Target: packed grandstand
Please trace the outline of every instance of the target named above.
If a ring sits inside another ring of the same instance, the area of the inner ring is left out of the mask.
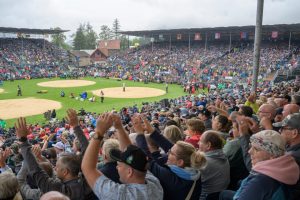
[[[132,105],[107,113],[94,113],[87,110],[76,111],[71,109],[66,113],[66,120],[55,120],[44,125],[34,124],[27,125],[23,118],[18,119],[15,127],[5,127],[0,123],[0,199],[40,199],[42,195],[51,191],[58,191],[63,199],[156,199],[177,200],[191,199],[196,200],[238,199],[242,200],[267,199],[299,199],[300,195],[299,167],[300,159],[300,85],[295,79],[278,82],[274,78],[284,71],[286,77],[290,74],[293,78],[299,66],[299,37],[290,44],[289,40],[268,38],[262,41],[259,78],[259,86],[255,94],[250,92],[253,70],[253,40],[235,40],[228,49],[228,42],[209,41],[209,44],[196,42],[191,43],[162,41],[113,54],[104,62],[79,67],[75,62],[70,62],[70,53],[43,39],[9,38],[0,38],[0,81],[58,77],[64,78],[95,77],[109,77],[137,81],[181,84],[187,95],[161,102],[145,102],[139,107]],[[49,113],[49,120],[56,118],[56,113]],[[207,92],[199,94],[198,89],[208,88]]]

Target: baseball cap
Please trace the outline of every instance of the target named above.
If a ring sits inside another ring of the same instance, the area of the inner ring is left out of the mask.
[[[57,142],[56,144],[52,144],[52,146],[62,150],[64,150],[64,144],[61,142]]]
[[[139,148],[138,147],[133,145],[129,145],[125,151],[123,152],[117,149],[112,149],[110,152],[110,156],[113,160],[125,163],[126,164],[139,171],[145,172],[148,170],[146,169],[147,159],[146,154]]]
[[[287,116],[286,117],[286,118],[280,122],[276,123],[273,123],[273,126],[276,127],[283,127],[288,126],[295,129],[300,129],[300,113],[293,113],[295,114],[291,114]]]

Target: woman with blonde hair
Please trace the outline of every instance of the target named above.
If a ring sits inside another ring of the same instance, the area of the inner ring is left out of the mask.
[[[169,125],[171,126],[167,126],[164,130],[164,135],[170,142],[175,143],[178,141],[184,140],[183,139],[183,135],[181,131],[178,127],[174,125]]]
[[[141,119],[141,117],[134,117],[133,122],[135,129],[138,133],[136,140],[137,144],[150,158],[149,164],[149,168],[150,172],[154,174],[159,180],[164,190],[164,199],[181,200],[187,199],[194,200],[199,200],[201,192],[202,186],[200,172],[199,170],[203,168],[206,164],[206,160],[204,154],[200,152],[192,145],[186,142],[181,141],[177,141],[174,145],[150,125],[146,118]],[[166,152],[168,157],[167,162],[163,165],[158,163],[155,159],[151,159],[151,155],[148,148],[144,133],[145,131],[150,133],[150,138]]]

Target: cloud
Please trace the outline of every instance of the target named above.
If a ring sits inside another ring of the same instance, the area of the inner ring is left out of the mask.
[[[112,0],[108,1],[90,0],[20,0],[16,1],[4,0],[0,0],[0,11],[1,15],[0,22],[1,26],[6,27],[31,28],[44,28],[59,27],[63,29],[71,30],[70,34],[74,33],[78,27],[80,23],[90,22],[96,32],[99,32],[101,24],[111,26],[115,18],[119,19],[122,30],[145,30],[162,29],[185,28],[213,27],[226,26],[233,26],[254,25],[256,16],[256,0],[243,1],[239,0],[175,0],[171,1],[167,0]],[[280,24],[299,23],[300,13],[298,10],[300,6],[300,0],[265,0],[263,24]]]

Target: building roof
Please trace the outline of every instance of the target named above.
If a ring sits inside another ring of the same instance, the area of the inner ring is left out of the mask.
[[[77,57],[90,57],[90,55],[84,51],[78,50],[74,50],[70,52]]]
[[[62,30],[46,29],[36,29],[20,28],[3,27],[0,27],[0,33],[16,33],[33,34],[56,34],[66,32],[70,31],[68,30]]]
[[[120,40],[101,40],[103,41],[99,41],[99,43],[98,48],[103,49],[105,48],[110,50],[115,49],[119,50],[120,48]]]
[[[176,39],[177,34],[182,34],[182,40],[188,40],[189,34],[192,39],[195,33],[200,33],[202,38],[204,38],[206,34],[211,35],[215,33],[221,33],[221,38],[228,38],[230,34],[232,38],[233,37],[240,37],[241,32],[245,32],[250,35],[254,36],[255,30],[255,26],[230,26],[228,27],[221,27],[199,28],[194,28],[172,29],[151,30],[131,31],[120,31],[121,35],[122,34],[133,36],[146,37],[150,38],[159,39],[159,35],[163,35],[166,40],[172,39]],[[287,24],[267,25],[263,25],[262,31],[262,35],[265,36],[271,35],[271,31],[278,31],[281,36],[289,37],[290,31],[294,35],[300,36],[300,23],[295,24]]]
[[[92,52],[91,57],[95,55],[96,52],[99,52],[106,57],[108,57],[108,49],[104,48],[102,49],[95,49],[93,53]]]

